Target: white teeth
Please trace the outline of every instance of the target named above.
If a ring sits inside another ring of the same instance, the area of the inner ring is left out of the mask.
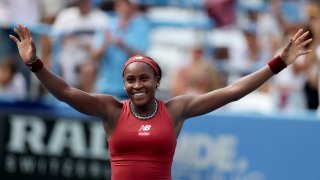
[[[142,96],[146,94],[144,93],[136,93],[133,95],[138,96]]]

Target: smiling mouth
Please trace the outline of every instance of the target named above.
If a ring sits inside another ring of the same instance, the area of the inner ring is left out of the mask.
[[[134,93],[134,95],[133,93],[134,97],[142,97],[147,94],[144,92],[142,93]]]

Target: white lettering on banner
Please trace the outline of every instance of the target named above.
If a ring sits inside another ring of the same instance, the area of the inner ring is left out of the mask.
[[[26,143],[28,143],[30,149],[33,153],[38,154],[43,154],[45,146],[44,145],[43,138],[46,132],[46,130],[45,123],[40,120],[40,119],[35,117],[21,116],[16,116],[9,121],[11,128],[10,133],[10,137],[9,142],[7,146],[7,150],[12,152],[21,153],[25,153],[26,151]],[[30,128],[30,130],[27,129]]]
[[[59,159],[55,158],[52,158],[49,163],[49,170],[50,174],[57,175],[59,174],[59,169],[60,163]]]
[[[14,174],[16,173],[31,174],[37,173],[42,174],[45,172],[46,176],[49,174],[55,176],[62,175],[65,177],[73,178],[74,177],[82,179],[90,178],[97,179],[101,179],[101,178],[105,179],[110,178],[111,173],[108,169],[103,162],[94,161],[87,163],[81,160],[75,160],[68,158],[61,160],[57,158],[39,158],[34,156],[28,155],[17,155],[9,154],[4,157],[4,168],[6,172]]]
[[[7,157],[6,155],[4,162],[5,160],[4,167],[5,171],[9,172],[10,173],[15,173],[17,170],[17,161],[16,157],[12,155],[8,155]]]
[[[30,174],[34,173],[36,166],[36,164],[35,159],[30,156],[26,156],[22,157],[19,161],[20,166],[20,170],[21,172],[26,174]]]
[[[39,173],[39,174],[43,175],[47,174],[46,159],[42,158],[40,158],[38,159],[38,163],[37,168],[38,166],[37,170]]]
[[[90,164],[88,168],[88,173],[92,175],[91,176],[95,178],[99,177],[99,175],[103,173],[103,171],[101,167],[100,169],[100,164],[98,162],[94,162]]]
[[[75,173],[77,177],[82,179],[85,178],[86,178],[86,165],[84,161],[78,161],[75,165]]]
[[[103,128],[100,123],[89,123],[89,142],[86,141],[86,133],[84,129],[84,124],[78,121],[66,120],[58,119],[60,120],[55,121],[51,133],[47,129],[46,125],[42,119],[36,117],[20,116],[12,116],[9,121],[10,125],[10,129],[9,140],[7,144],[7,151],[14,153],[27,153],[27,144],[31,152],[36,155],[43,155],[64,156],[64,150],[69,148],[71,156],[79,158],[88,158],[104,160],[110,160],[109,152],[106,147],[107,141]],[[48,143],[43,139],[48,135]]]
[[[64,159],[66,160],[62,163],[61,170],[62,168],[61,173],[64,177],[72,177],[72,172],[74,165],[73,166],[73,161],[70,159]]]
[[[213,139],[209,136],[205,134],[200,134],[192,135],[193,136],[185,135],[180,137],[179,144],[176,155],[175,159],[180,159],[184,161],[184,163],[191,164],[197,168],[203,168],[208,166],[213,165],[220,171],[230,171],[233,167],[231,166],[235,163],[231,161],[233,161],[235,156],[235,147],[238,140],[230,136],[222,136],[216,139]],[[191,158],[184,158],[186,157],[193,157]]]
[[[175,178],[192,177],[196,179],[234,180],[265,180],[266,176],[264,173],[250,170],[250,164],[248,159],[242,157],[238,157],[237,145],[239,144],[237,136],[229,134],[220,135],[216,137],[202,133],[183,133],[179,138],[174,160],[174,169],[173,173]],[[179,164],[183,164],[183,166],[179,166]]]
[[[90,138],[89,143],[90,141],[89,148],[89,153],[92,158],[101,159],[101,160],[106,159],[110,159],[110,155],[108,150],[105,148],[107,144],[107,141],[104,130],[103,131],[102,124],[100,123],[90,123],[89,130],[91,135]]]
[[[110,156],[107,147],[107,139],[100,121],[84,122],[72,120],[60,119],[53,121],[47,121],[38,117],[13,115],[9,117],[8,142],[6,142],[6,149],[4,157],[4,171],[11,174],[28,174],[49,175],[68,178],[95,179],[105,179],[110,178],[111,173],[109,163]]]
[[[81,123],[75,121],[65,120],[60,120],[55,123],[55,124],[54,128],[51,134],[50,138],[48,142],[48,146],[47,150],[50,155],[58,156],[59,155],[63,154],[64,149],[66,148],[70,149],[70,155],[72,155],[75,157],[85,157],[86,155],[86,151],[85,136],[83,127]]]

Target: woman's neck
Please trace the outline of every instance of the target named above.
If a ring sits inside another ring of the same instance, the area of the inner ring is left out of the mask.
[[[134,116],[139,119],[149,119],[153,117],[156,113],[158,109],[158,103],[156,99],[153,99],[153,100],[149,102],[145,105],[143,106],[139,106],[135,105],[131,100],[130,103],[130,109]]]

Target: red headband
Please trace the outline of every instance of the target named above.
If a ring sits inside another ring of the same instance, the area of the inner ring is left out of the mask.
[[[132,63],[135,62],[141,62],[145,63],[151,67],[154,72],[156,76],[159,76],[159,70],[158,70],[156,62],[155,62],[152,60],[144,56],[138,55],[131,57],[125,64],[122,72],[122,76],[124,76],[124,72],[127,66]]]

